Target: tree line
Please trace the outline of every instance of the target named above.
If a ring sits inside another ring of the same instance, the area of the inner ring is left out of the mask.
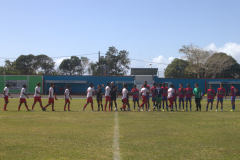
[[[112,46],[106,51],[105,55],[99,57],[99,60],[95,62],[91,61],[86,57],[71,56],[70,58],[63,59],[59,66],[57,66],[52,58],[48,56],[43,54],[35,56],[31,54],[27,55],[20,55],[15,61],[5,60],[5,66],[0,67],[0,74],[4,74],[21,75],[37,75],[35,74],[44,75],[85,75],[83,74],[102,75],[102,66],[108,66],[109,70],[108,75],[126,75],[129,69],[130,69],[129,64],[130,66],[129,52],[125,50],[118,51],[115,47]],[[240,66],[235,59],[231,56],[225,53],[208,50],[189,44],[191,45],[184,45],[179,49],[179,53],[183,55],[182,59],[176,58],[164,70],[164,74],[165,78],[236,78],[240,77]]]
[[[165,78],[236,78],[240,77],[240,66],[237,62],[232,56],[228,55],[225,53],[212,51],[210,50],[206,50],[202,48],[189,44],[191,45],[184,45],[179,49],[179,53],[183,55],[182,59],[176,58],[174,59],[171,64],[168,65],[164,71],[164,74]]]
[[[88,73],[94,75],[101,75],[101,67],[105,65],[109,67],[109,75],[126,75],[127,71],[130,69],[129,64],[130,66],[130,61],[128,57],[130,53],[124,50],[119,51],[114,47],[110,47],[104,56],[100,56],[99,61],[94,62],[90,62],[90,60],[86,57],[71,56],[71,58],[63,59],[59,66],[57,66],[52,58],[48,56],[43,54],[35,56],[31,54],[27,55],[20,55],[15,61],[5,60],[5,66],[0,67],[0,74],[25,75],[82,75]]]

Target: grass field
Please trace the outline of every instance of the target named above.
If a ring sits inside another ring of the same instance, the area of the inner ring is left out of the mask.
[[[55,108],[56,112],[52,112],[50,106],[46,112],[42,112],[38,103],[35,107],[35,112],[27,112],[24,104],[19,113],[17,110],[19,99],[11,99],[6,112],[0,111],[0,159],[115,159],[198,159],[240,159],[240,108],[240,101],[236,101],[236,112],[230,112],[231,108],[230,101],[224,101],[224,112],[205,112],[206,101],[202,101],[202,112],[152,112],[96,112],[92,112],[89,105],[85,112],[81,110],[86,100],[76,99],[72,101],[71,108],[72,112],[63,112],[63,106],[64,100],[59,100],[55,102]],[[27,100],[29,107],[32,105],[33,99]],[[43,104],[47,104],[47,99],[43,99]],[[0,101],[3,109],[3,98]],[[120,99],[117,106],[121,105]],[[193,107],[195,111],[195,103]],[[96,104],[94,100],[95,106],[96,110]]]

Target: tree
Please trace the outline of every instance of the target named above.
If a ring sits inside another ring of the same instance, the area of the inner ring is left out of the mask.
[[[76,72],[80,74],[78,75],[82,75],[88,71],[88,69],[87,69],[89,65],[89,59],[86,57],[81,57],[81,66],[78,66]]]
[[[36,61],[35,60],[34,68],[37,68],[38,69],[38,73],[45,74],[51,74],[55,72],[54,68],[55,64],[55,63],[52,58],[51,58],[46,55],[41,54],[43,55],[38,55],[35,57]]]
[[[35,74],[37,69],[35,56],[31,54],[29,55],[21,55],[16,59],[14,63],[15,67],[15,69],[17,72],[17,74],[24,74],[28,75]]]
[[[208,51],[204,49],[195,46],[191,45],[183,45],[181,49],[179,49],[179,53],[184,54],[184,59],[186,59],[189,63],[190,64],[186,67],[185,72],[186,72],[191,75],[191,76],[196,74],[197,76],[195,77],[200,78],[235,78],[240,76],[239,70],[240,66],[234,58],[230,56],[225,53],[220,53],[213,51]]]
[[[5,73],[8,74],[50,74],[54,73],[54,70],[55,62],[53,62],[52,58],[49,57],[45,55],[39,55],[35,56],[31,54],[29,55],[20,55],[16,60],[12,62],[8,60],[5,61]]]
[[[236,60],[231,56],[230,56],[225,53],[221,53],[221,52],[219,53],[214,53],[207,61],[205,67],[205,77],[212,78],[237,78],[239,75],[239,69],[240,67]]]
[[[164,68],[164,77],[167,78],[184,78],[188,77],[188,75],[185,70],[189,65],[189,62],[185,60],[176,58],[172,61],[172,63],[167,66],[165,70]]]
[[[100,60],[100,63],[98,62],[93,63],[95,62],[90,63],[90,71],[92,74],[93,75],[99,75],[101,70],[101,66],[104,65],[108,66],[109,68],[109,75],[125,75],[130,68],[129,66],[130,62],[129,57],[128,59],[129,54],[130,53],[125,50],[122,50],[118,52],[118,51],[115,47],[111,46],[113,47],[109,47],[108,51],[106,52],[105,56],[101,56],[99,62]]]
[[[196,46],[194,46],[191,44],[189,45],[183,45],[181,49],[180,48],[178,53],[186,55],[183,58],[189,61],[189,65],[187,69],[188,72],[195,74],[195,73],[197,74],[197,78],[200,78],[201,73],[203,75],[204,66],[206,63],[208,59],[213,53],[212,51],[207,51],[203,49]]]
[[[16,68],[15,63],[16,62],[12,62],[9,60],[5,60],[5,74],[17,74],[17,72],[15,68]]]
[[[1,66],[0,69],[0,74],[4,74],[4,67]]]
[[[71,56],[71,58],[69,59],[64,59],[61,63],[59,67],[59,68],[63,74],[64,75],[82,75],[86,72],[86,68],[89,62],[89,59],[85,57],[82,57],[80,58],[76,56]]]

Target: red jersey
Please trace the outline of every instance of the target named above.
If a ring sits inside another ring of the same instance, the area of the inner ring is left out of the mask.
[[[236,89],[233,85],[231,88],[231,96],[235,96],[236,90]]]
[[[162,97],[167,97],[168,89],[168,87],[161,87],[163,91]]]
[[[149,90],[147,91],[150,91],[150,86],[148,84],[146,88]],[[147,95],[149,95],[149,92],[147,92]],[[143,89],[143,86],[142,87]]]
[[[139,89],[136,88],[135,90],[134,87],[131,91],[133,95],[133,98],[139,98]]]
[[[178,90],[178,94],[179,98],[184,98],[185,89],[183,88],[179,88]]]
[[[155,95],[155,91],[156,87],[153,87],[151,88],[152,96],[153,97],[157,96]]]
[[[218,94],[218,98],[223,98],[223,97],[226,92],[227,91],[223,88],[218,88],[217,90]]]
[[[173,99],[176,99],[177,95],[177,90],[175,89],[174,88]]]
[[[213,99],[215,94],[215,90],[213,89],[208,89],[207,92],[208,99]]]
[[[186,98],[192,98],[192,92],[193,94],[192,88],[186,88],[185,90],[186,94]]]

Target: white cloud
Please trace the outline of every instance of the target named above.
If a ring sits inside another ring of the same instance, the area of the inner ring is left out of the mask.
[[[230,55],[237,60],[238,63],[240,63],[240,44],[234,43],[227,43],[223,46],[218,48],[214,43],[213,43],[209,45],[204,49],[211,50],[221,52],[228,53],[226,54]]]
[[[161,63],[166,64],[171,63],[174,58],[175,57],[170,57],[167,59],[166,59],[161,55],[156,58],[153,58],[153,62],[157,63]]]
[[[154,68],[158,68],[159,73],[159,77],[164,77],[164,70],[167,66],[169,64],[175,59],[174,57],[170,57],[166,59],[166,58],[161,55],[156,58],[152,58],[154,59],[152,61],[154,62],[153,65]]]
[[[204,48],[204,49],[209,50],[216,51],[217,49],[216,45],[213,43],[211,43],[211,44]]]

